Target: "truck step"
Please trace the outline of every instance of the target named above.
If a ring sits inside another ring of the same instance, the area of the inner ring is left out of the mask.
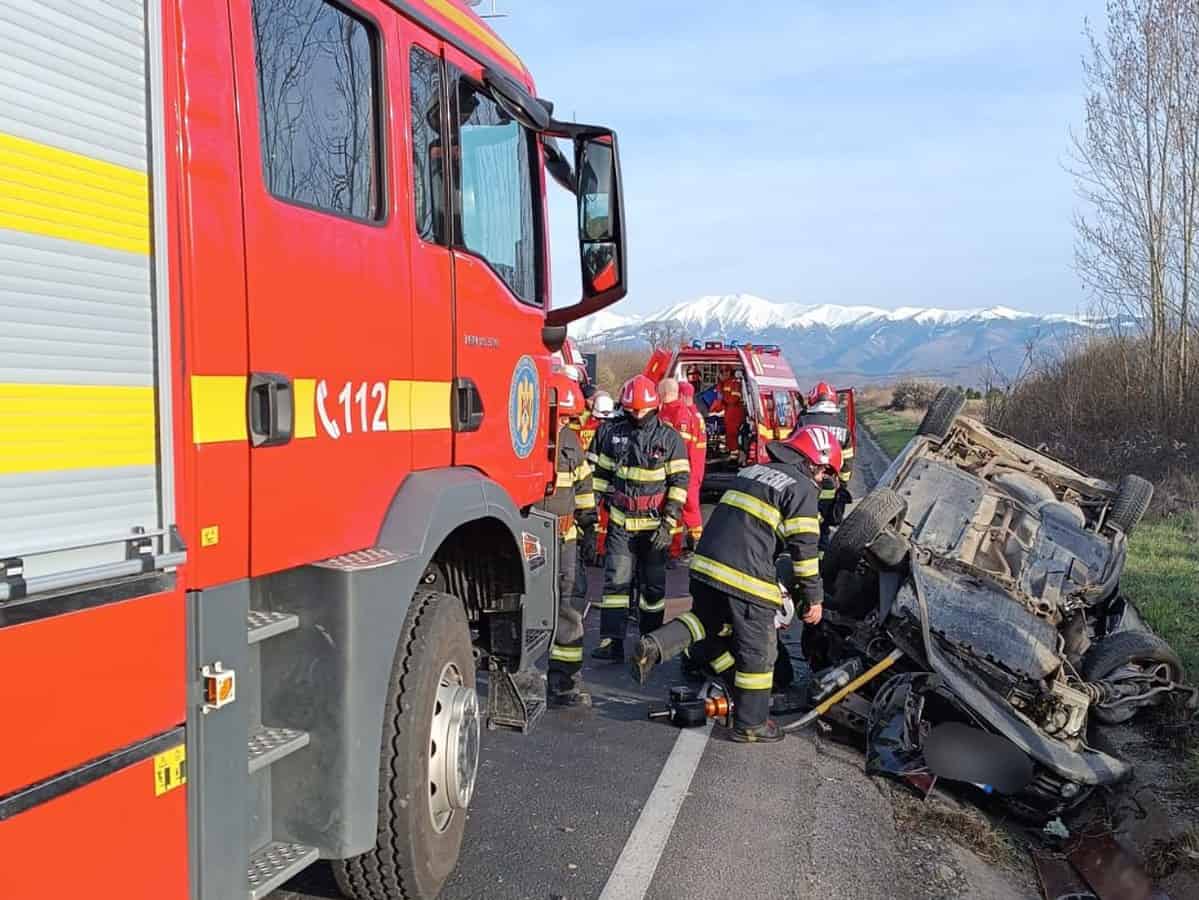
[[[264,727],[251,734],[248,743],[248,769],[251,774],[308,745],[310,741],[309,732],[281,727]]]
[[[250,859],[247,872],[249,900],[260,900],[286,881],[306,868],[318,859],[319,854],[317,848],[295,843],[273,842],[258,850]]]
[[[272,637],[299,628],[299,619],[297,615],[293,614],[263,610],[252,610],[247,613],[247,636],[249,644],[254,644]]]
[[[546,677],[537,670],[510,673],[501,669],[488,673],[489,696],[487,724],[489,730],[501,728],[517,731],[526,734],[530,732],[546,709]]]

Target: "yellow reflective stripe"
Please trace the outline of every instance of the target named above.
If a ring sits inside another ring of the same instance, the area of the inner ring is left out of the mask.
[[[518,56],[492,32],[467,12],[458,8],[448,0],[426,0],[427,4],[432,7],[443,16],[471,35],[520,70],[526,69]]]
[[[596,475],[592,480],[593,489],[597,492],[602,493],[609,491],[611,486],[607,480]]]
[[[604,595],[601,597],[600,608],[613,609],[628,609],[630,600],[628,595]]]
[[[819,500],[823,501],[835,499],[836,493],[836,489],[830,490],[822,490],[819,495]]]
[[[150,208],[148,176],[144,172],[8,134],[0,134],[0,180],[4,186],[0,193],[0,228],[128,252],[144,256],[150,252]]]
[[[754,691],[771,690],[773,683],[773,672],[757,673],[747,673],[737,670],[734,677],[734,684],[737,689]]]
[[[574,470],[573,475],[576,481],[582,481],[592,474],[593,470],[591,466],[586,462],[584,462]]]
[[[596,498],[594,493],[590,492],[576,494],[575,501],[575,509],[592,509],[596,507]]]
[[[778,509],[751,495],[737,490],[727,490],[721,497],[720,504],[727,505],[743,511],[757,518],[767,524],[772,530],[779,526],[782,516]]]
[[[556,487],[561,488],[569,488],[574,486],[574,479],[573,474],[569,471],[559,471],[557,474],[556,483]]]
[[[571,526],[563,536],[563,540],[567,542],[577,541],[578,535],[578,526],[572,522]]]
[[[758,427],[759,436],[772,441],[775,437],[774,431],[768,427],[760,424]]]
[[[842,459],[844,460],[853,459],[855,455],[855,451],[853,447],[849,447],[847,448],[843,448],[842,453]]]
[[[555,644],[552,645],[550,653],[550,659],[565,662],[583,662],[583,649],[580,645],[572,647]]]
[[[247,440],[247,380],[246,376],[193,375],[190,380],[192,415],[193,441],[197,444],[243,441]]]
[[[689,460],[685,459],[676,459],[667,461],[665,468],[668,474],[690,473],[690,465]]]
[[[783,522],[782,529],[784,536],[789,537],[801,534],[819,534],[820,529],[818,517],[794,517]]]
[[[617,476],[628,481],[649,483],[666,480],[666,468],[648,469],[621,465],[617,470]]]
[[[721,583],[752,595],[775,605],[781,605],[781,599],[778,585],[741,572],[708,557],[697,554],[693,556],[690,568],[691,572],[706,575]]]
[[[697,615],[691,612],[684,612],[678,616],[678,620],[682,622],[688,629],[692,636],[693,640],[697,642],[703,640],[706,634],[705,630],[700,620]]]
[[[839,476],[840,480],[843,482],[849,482],[852,477],[852,473],[849,471],[842,471]]]
[[[811,577],[819,574],[819,558],[804,560],[793,562],[792,569],[794,576],[799,577]]]
[[[733,631],[731,624],[727,623],[723,625],[718,633],[718,637],[728,637],[732,635]]]
[[[596,466],[609,470],[615,470],[617,466],[616,460],[602,453],[596,457]]]
[[[634,532],[653,530],[657,529],[662,520],[658,518],[648,517],[631,517],[618,508],[611,508],[609,512],[610,521],[614,524],[619,525],[627,531]]]
[[[660,612],[665,610],[665,603],[664,599],[654,603],[649,603],[643,597],[639,602],[639,607],[641,611],[650,612]]]
[[[451,382],[412,381],[407,383],[410,393],[410,429],[414,431],[433,430],[447,430],[451,428]],[[389,430],[404,430],[395,428],[389,421]]]
[[[0,384],[0,474],[127,466],[154,465],[156,458],[156,417],[154,388],[146,386],[50,385],[40,384]],[[242,394],[242,424],[245,419],[245,399]]]
[[[316,437],[315,395],[316,379],[297,378],[294,382],[294,391],[295,403],[294,412],[295,416],[293,437],[297,439],[308,439]]]
[[[687,489],[683,487],[673,486],[667,490],[667,499],[681,502],[685,502],[687,498]]]
[[[709,664],[711,669],[718,674],[728,670],[735,664],[735,658],[727,651],[718,656]]]

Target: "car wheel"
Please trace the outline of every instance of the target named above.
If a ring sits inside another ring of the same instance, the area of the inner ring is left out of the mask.
[[[1087,651],[1082,660],[1082,673],[1087,682],[1127,686],[1135,686],[1138,682],[1151,683],[1154,671],[1164,666],[1168,679],[1179,684],[1186,678],[1182,661],[1166,642],[1152,633],[1139,631],[1121,631],[1101,640]],[[1118,724],[1128,721],[1145,705],[1152,705],[1156,700],[1150,699],[1142,703],[1130,702],[1116,707],[1092,706],[1091,710],[1097,720],[1105,724]]]
[[[1145,479],[1133,474],[1122,476],[1118,486],[1117,497],[1113,502],[1106,521],[1125,534],[1130,534],[1143,517],[1148,509],[1154,493],[1153,485]]]
[[[395,655],[386,704],[380,765],[377,840],[375,847],[359,856],[333,863],[335,879],[343,894],[353,900],[388,900],[395,897],[433,899],[455,867],[462,843],[466,814],[476,779],[481,733],[470,632],[463,605],[455,596],[422,589],[414,595]]]
[[[963,393],[954,388],[947,387],[941,389],[927,411],[917,430],[917,434],[927,436],[939,441],[943,440],[948,434],[953,423],[963,410],[966,401]]]
[[[872,492],[856,505],[833,535],[826,555],[829,569],[834,576],[837,571],[853,567],[871,545],[890,526],[902,518],[907,508],[906,501],[895,491],[881,487]],[[894,548],[890,548],[887,556],[894,556]]]

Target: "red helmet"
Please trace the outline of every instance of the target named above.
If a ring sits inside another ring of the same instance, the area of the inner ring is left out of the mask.
[[[837,403],[837,392],[827,382],[819,382],[812,390],[808,396],[807,401],[809,407],[825,402]]]
[[[679,396],[681,401],[687,406],[694,406],[695,389],[693,384],[688,381],[679,382]]]
[[[620,401],[622,409],[639,417],[650,411],[657,410],[660,404],[660,400],[657,387],[653,380],[645,375],[636,375],[625,383],[622,389]]]
[[[784,441],[772,441],[767,444],[767,449],[774,458],[781,462],[794,462],[796,453],[816,466],[829,468],[839,474],[842,467],[842,449],[837,438],[829,428],[822,426],[802,426]]]
[[[585,404],[581,388],[577,382],[564,374],[556,374],[553,379],[553,384],[557,397],[557,412],[559,416],[564,418],[578,416],[584,411]]]

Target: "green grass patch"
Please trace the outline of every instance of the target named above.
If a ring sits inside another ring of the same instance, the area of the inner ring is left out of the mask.
[[[915,434],[916,430],[923,413],[907,413],[878,408],[866,408],[859,411],[859,417],[882,448],[891,457],[898,455]]]
[[[1199,679],[1199,522],[1197,513],[1175,515],[1164,519],[1143,522],[1130,537],[1128,558],[1121,585],[1154,629],[1178,652],[1187,668],[1189,680]]]

